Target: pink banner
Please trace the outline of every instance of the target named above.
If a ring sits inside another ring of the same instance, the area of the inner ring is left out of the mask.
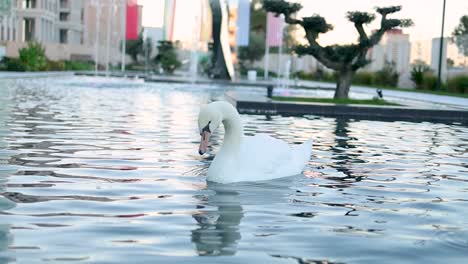
[[[127,0],[126,13],[126,39],[129,40],[133,40],[138,39],[138,33],[139,35],[138,28],[138,9],[137,0]]]
[[[269,47],[277,47],[282,45],[283,41],[283,19],[281,16],[275,17],[274,13],[268,13],[267,16],[267,42]]]

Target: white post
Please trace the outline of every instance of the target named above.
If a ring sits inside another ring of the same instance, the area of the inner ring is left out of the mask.
[[[126,0],[122,0],[122,7],[121,12],[122,18],[121,16],[122,26],[122,50],[121,67],[121,71],[124,72],[125,72],[126,47]]]
[[[98,59],[99,53],[99,38],[100,20],[100,0],[97,0],[96,5],[96,26],[95,49],[95,73],[97,76],[98,72],[98,65],[99,57]]]
[[[278,60],[278,65],[277,76],[278,86],[284,86],[280,84],[282,79],[281,80],[282,73],[281,69],[282,61],[283,43],[283,35],[284,37],[283,30],[284,30],[283,25],[284,25],[283,20],[283,16],[281,13],[280,18],[281,18],[280,23],[280,29],[278,33],[276,33],[280,35],[277,37],[281,40],[279,45]]]

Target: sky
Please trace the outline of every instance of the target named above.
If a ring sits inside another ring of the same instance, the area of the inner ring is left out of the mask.
[[[403,5],[402,11],[395,14],[392,17],[413,19],[415,26],[404,30],[410,34],[411,40],[431,39],[433,37],[439,36],[441,30],[442,0],[353,0],[329,0],[325,1],[319,0],[299,0],[304,7],[299,16],[308,16],[316,13],[325,17],[329,23],[335,26],[334,30],[326,34],[322,35],[320,40],[323,44],[342,43],[350,42],[356,39],[356,34],[353,25],[346,20],[345,15],[347,11],[355,10],[373,12],[375,6]],[[193,8],[199,1],[194,0],[177,0],[178,9],[175,21],[176,25],[175,32],[176,37],[183,38],[191,33],[191,29],[184,26],[187,20],[194,17]],[[164,8],[164,0],[138,0],[139,4],[143,5],[143,25],[148,26],[159,27],[162,25]],[[447,0],[446,11],[446,34],[449,35],[457,24],[461,16],[468,13],[468,0]],[[370,28],[377,28],[377,22],[374,22]]]
[[[357,34],[353,24],[345,19],[346,12],[355,10],[373,12],[376,6],[383,7],[383,6],[402,5],[402,11],[391,15],[390,17],[399,18],[411,18],[415,25],[409,28],[405,28],[404,33],[410,34],[410,41],[413,43],[412,48],[412,57],[416,56],[416,53],[423,53],[422,59],[427,60],[430,55],[431,39],[435,37],[439,37],[441,33],[442,10],[443,0],[325,0],[295,0],[303,4],[303,9],[299,12],[299,17],[309,16],[315,14],[319,14],[327,19],[327,23],[334,25],[334,30],[320,35],[319,42],[323,45],[351,43],[357,39]],[[176,39],[189,41],[192,40],[193,25],[189,22],[194,20],[196,6],[199,1],[195,0],[177,0],[177,11],[175,22],[174,34]],[[456,26],[459,22],[460,17],[468,14],[468,0],[446,0],[445,36],[450,36]],[[163,22],[164,4],[164,0],[138,0],[139,4],[143,5],[143,26],[160,27]],[[369,32],[373,29],[378,28],[380,18],[377,14],[377,19],[365,29]],[[449,57],[459,56],[455,46],[449,47]],[[299,33],[300,37],[304,33]]]

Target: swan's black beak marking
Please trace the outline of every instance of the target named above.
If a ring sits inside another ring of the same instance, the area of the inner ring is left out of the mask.
[[[204,133],[202,132],[207,132],[211,133],[209,126],[211,122],[210,120],[207,125],[203,128],[201,132]]]

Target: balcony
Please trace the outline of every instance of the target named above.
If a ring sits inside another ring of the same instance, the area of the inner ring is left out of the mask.
[[[59,18],[60,22],[69,22],[70,20],[70,13],[68,12],[60,12],[59,14]]]

